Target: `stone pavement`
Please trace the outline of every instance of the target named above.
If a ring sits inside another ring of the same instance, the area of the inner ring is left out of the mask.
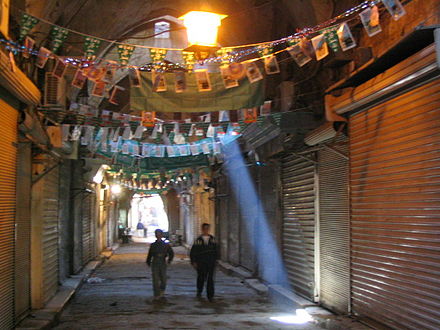
[[[95,272],[95,277],[103,279],[101,283],[85,283],[72,301],[62,314],[57,329],[308,329],[319,329],[311,323],[296,325],[287,325],[271,320],[270,317],[286,314],[270,304],[266,297],[259,295],[253,290],[242,284],[240,279],[228,276],[217,270],[216,277],[216,301],[210,304],[205,297],[199,300],[195,296],[195,272],[191,267],[183,248],[175,248],[176,256],[175,260],[168,270],[169,279],[165,301],[157,303],[152,301],[152,293],[151,274],[145,263],[147,244],[132,243],[132,244],[120,247],[112,257]]]

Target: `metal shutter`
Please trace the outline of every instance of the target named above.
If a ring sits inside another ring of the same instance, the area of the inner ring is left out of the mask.
[[[2,127],[0,137],[0,329],[9,329],[13,328],[14,318],[14,234],[16,203],[16,159],[17,151],[15,146],[17,135],[17,111],[0,99],[0,120]]]
[[[17,179],[17,191],[16,236],[15,259],[15,304],[16,322],[25,317],[30,308],[30,264],[31,260],[30,255],[31,233],[31,178],[32,174],[31,151],[31,143],[18,143]]]
[[[349,312],[350,292],[350,255],[349,218],[349,192],[348,188],[349,166],[348,159],[327,148],[318,151],[319,198],[319,224],[320,242],[319,246],[320,254],[320,279],[319,283],[320,303],[330,309],[345,314]],[[348,154],[348,145],[345,138],[340,137],[332,148],[346,155]]]
[[[227,261],[228,255],[228,207],[227,207],[229,195],[230,194],[227,177],[223,175],[218,178],[217,182],[216,211],[218,226],[218,241],[220,244],[220,254],[222,260]]]
[[[91,260],[93,259],[93,253],[92,230],[91,207],[91,200],[92,196],[88,194],[82,199],[82,259],[83,265],[87,264]]]
[[[413,90],[350,118],[350,175],[352,214],[351,218],[352,272],[352,308],[355,313],[378,320],[393,328],[426,329],[440,329],[440,323],[440,118],[440,82],[438,80]]]
[[[42,212],[43,220],[42,246],[43,250],[43,303],[45,303],[54,296],[58,288],[58,242],[59,238],[58,225],[59,185],[59,166],[58,166],[51,170],[44,176],[43,197],[43,208]]]
[[[312,300],[314,299],[314,291],[315,281],[314,277],[315,229],[315,166],[313,162],[291,155],[283,158],[282,169],[283,207],[283,256],[289,279],[295,292],[303,296]]]
[[[279,283],[283,281],[283,275],[273,270],[281,268],[278,251],[281,246],[281,226],[282,220],[280,206],[280,164],[278,160],[272,160],[267,162],[265,166],[258,167],[258,178],[259,198],[264,212],[255,227],[256,235],[256,242],[255,246],[258,256],[257,260],[258,264],[259,277],[268,283]],[[274,249],[278,249],[276,255],[274,255]]]
[[[255,226],[257,222],[255,218],[257,205],[250,205],[249,200],[245,201],[251,196],[257,196],[258,192],[255,189],[255,169],[248,166],[246,175],[250,182],[247,182],[247,179],[243,181],[234,187],[239,190],[239,200],[238,209],[239,217],[236,218],[239,223],[239,239],[240,261],[240,265],[253,273],[255,270],[255,245],[254,241],[255,237]],[[250,189],[254,189],[255,190],[250,192]]]
[[[234,190],[234,186],[230,186],[230,192],[228,200],[228,259],[229,263],[235,265],[239,265],[240,262],[239,257],[240,244],[239,239],[240,230],[239,221],[239,209],[237,195]]]

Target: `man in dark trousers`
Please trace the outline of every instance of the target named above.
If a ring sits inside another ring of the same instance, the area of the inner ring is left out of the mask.
[[[191,249],[190,254],[191,263],[197,271],[197,297],[201,297],[205,281],[207,282],[207,296],[209,301],[212,302],[214,295],[214,275],[216,263],[219,256],[217,244],[214,236],[210,235],[210,226],[207,222],[202,225],[202,235],[199,236],[194,243]]]
[[[154,300],[159,300],[157,299],[163,298],[166,287],[166,282],[167,278],[166,274],[167,264],[166,259],[168,256],[168,265],[173,260],[174,254],[173,250],[169,244],[163,240],[163,231],[159,229],[155,230],[156,241],[150,245],[148,256],[146,260],[147,265],[151,266],[152,274],[154,296]]]

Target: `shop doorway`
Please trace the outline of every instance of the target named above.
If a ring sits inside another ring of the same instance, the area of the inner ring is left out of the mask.
[[[133,240],[139,242],[154,242],[155,238],[154,231],[157,229],[161,229],[167,233],[169,229],[169,222],[167,213],[162,199],[159,194],[155,194],[146,196],[142,196],[138,194],[135,194],[132,199],[131,205],[131,209],[129,213],[129,226],[131,230]]]

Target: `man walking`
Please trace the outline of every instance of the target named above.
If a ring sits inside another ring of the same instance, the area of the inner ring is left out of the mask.
[[[197,271],[197,297],[201,297],[205,281],[207,282],[207,296],[209,301],[212,302],[214,295],[214,276],[216,261],[218,258],[218,247],[215,238],[210,233],[210,224],[204,223],[201,228],[203,234],[199,236],[194,243],[191,249],[190,254],[191,263]]]
[[[163,240],[163,231],[159,229],[155,230],[156,241],[150,245],[148,256],[146,262],[148,266],[151,266],[152,274],[154,296],[154,300],[159,300],[157,299],[163,298],[166,287],[166,270],[167,268],[166,259],[168,256],[168,265],[173,260],[174,254],[173,250],[170,245]]]

